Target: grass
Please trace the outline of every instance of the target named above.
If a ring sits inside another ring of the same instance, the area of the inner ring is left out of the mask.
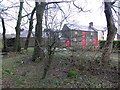
[[[2,38],[0,38],[0,48],[1,50],[3,46],[2,45]]]
[[[117,83],[116,79],[113,78],[118,77],[113,75],[117,75],[109,72],[104,72],[102,75],[98,69],[96,68],[100,69],[98,65],[95,65],[94,61],[90,60],[90,58],[82,55],[80,57],[75,51],[74,53],[68,50],[60,51],[56,51],[56,52],[53,59],[52,64],[49,71],[48,70],[47,76],[45,79],[41,80],[42,75],[43,73],[44,65],[43,61],[42,61],[38,63],[34,63],[30,61],[30,58],[34,49],[33,48],[29,48],[27,51],[23,51],[20,53],[11,53],[3,59],[3,71],[2,69],[3,77],[3,86],[6,87],[23,88],[21,87],[32,88],[61,88],[59,87],[66,88],[73,88],[77,87],[82,88],[102,88],[106,87],[109,88],[113,87],[117,87]],[[115,65],[117,64],[111,63],[111,65],[110,67]],[[91,69],[94,68],[96,69],[94,71],[88,69]],[[105,69],[107,69],[111,70],[109,67]],[[96,74],[96,73],[100,73],[100,74]],[[91,67],[90,65],[91,65],[93,66]],[[89,63],[93,63],[91,64]],[[114,80],[114,84],[113,82]]]
[[[34,50],[34,48],[32,47],[30,47],[26,50],[29,52],[33,52]]]
[[[2,55],[0,55],[0,80],[2,77]]]
[[[67,76],[71,78],[77,78],[78,76],[78,72],[75,70],[71,70],[69,71]]]

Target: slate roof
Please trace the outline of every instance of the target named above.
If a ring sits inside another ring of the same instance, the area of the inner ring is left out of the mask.
[[[98,26],[94,26],[95,30],[91,29],[87,26],[74,24],[64,24],[71,30],[75,30],[88,31],[104,31],[108,29],[105,27]]]
[[[28,30],[24,30],[20,32],[20,37],[27,37],[28,34]],[[31,35],[31,37],[33,37],[32,33]],[[32,31],[33,34],[35,32]]]
[[[6,38],[15,38],[16,35],[14,34],[6,34],[6,36],[5,34]]]

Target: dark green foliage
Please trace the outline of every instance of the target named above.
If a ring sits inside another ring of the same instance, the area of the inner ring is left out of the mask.
[[[120,40],[115,40],[117,41],[113,41],[113,48],[118,48],[119,50],[120,44]]]
[[[7,69],[3,71],[6,73],[9,74],[11,73],[10,70]]]
[[[7,47],[13,47],[14,46],[15,38],[11,38],[7,39]]]
[[[120,40],[114,40],[113,43],[113,49],[119,49],[120,45]],[[101,50],[103,48],[106,42],[106,40],[99,40],[99,45]]]

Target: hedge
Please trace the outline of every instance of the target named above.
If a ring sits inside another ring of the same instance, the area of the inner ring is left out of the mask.
[[[114,40],[113,43],[113,48],[116,49],[120,49],[120,40]],[[107,40],[99,40],[99,45],[101,50],[104,46],[106,41]]]

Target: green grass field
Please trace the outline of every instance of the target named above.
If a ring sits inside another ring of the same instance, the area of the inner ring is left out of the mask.
[[[2,49],[2,39],[0,37],[0,49]]]

